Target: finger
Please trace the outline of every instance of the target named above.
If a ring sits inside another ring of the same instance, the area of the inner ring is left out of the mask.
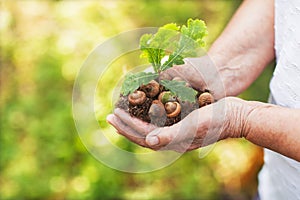
[[[159,76],[159,81],[164,80],[172,80],[174,76],[172,74],[173,69],[172,71],[171,69],[173,68],[170,68],[170,70],[169,69],[160,73]]]
[[[128,113],[121,109],[117,108],[116,110],[115,108],[114,114],[126,124],[136,131],[137,132],[142,135],[145,136],[156,128],[156,126],[152,124],[150,124],[139,119],[135,117],[131,117]]]
[[[116,115],[115,115],[112,114],[107,116],[107,121],[116,128],[118,133],[124,136],[131,141],[139,145],[144,147],[148,147],[147,143],[145,141],[145,137],[142,136],[134,130],[129,126],[121,121]]]
[[[166,145],[168,146],[163,147],[160,149],[158,150],[170,150],[174,151],[178,153],[184,153],[188,151],[190,145],[186,143],[178,143],[171,145],[172,144]]]
[[[160,79],[167,80],[171,80],[175,77],[179,76],[177,69],[176,71],[176,66],[172,66],[174,67],[167,69],[167,70],[162,72],[160,75]]]
[[[186,64],[191,67],[190,68],[189,70],[191,75],[190,79],[191,83],[193,86],[197,86],[196,88],[201,90],[203,91],[208,90],[212,92],[216,89],[221,89],[223,90],[219,92],[223,93],[219,95],[224,96],[225,96],[224,91],[224,86],[219,73],[220,73],[215,64],[211,59],[209,56],[203,56],[199,58],[187,58],[184,60]],[[220,81],[216,81],[216,79],[218,80]]]
[[[145,138],[145,137],[139,134],[130,127],[125,123],[119,119],[116,115],[112,114],[107,116],[107,121],[117,129],[117,132],[123,135],[125,131],[126,137],[129,136],[137,138]]]
[[[146,142],[151,148],[155,147],[156,148],[169,147],[169,145],[174,145],[182,143],[187,143],[191,144],[194,139],[195,139],[197,131],[197,123],[198,119],[197,118],[198,112],[194,111],[181,121],[177,123],[172,126],[160,128],[158,128],[151,132],[146,136]],[[190,147],[186,144],[186,148]]]
[[[191,151],[199,148],[202,147],[201,145],[197,144],[191,144],[187,149],[186,151]]]
[[[184,69],[189,67],[185,65],[181,65],[179,66],[173,66],[173,67],[168,69],[161,74],[160,76],[163,77],[167,77],[168,80],[171,80],[175,77],[180,77],[184,80],[187,81],[186,78],[187,78],[185,73],[182,73],[186,70]],[[168,76],[164,75],[167,74]]]
[[[162,79],[165,77],[169,77],[166,79],[171,80],[175,77],[179,77],[183,79],[184,81],[188,83],[196,89],[202,91],[206,84],[201,81],[202,79],[200,75],[198,70],[196,70],[194,66],[190,66],[189,64],[183,64],[185,65],[176,66],[172,66],[174,67],[167,69],[165,72],[164,71],[160,77],[164,77]],[[169,76],[166,76],[164,73],[165,73]]]
[[[172,150],[178,152],[178,153],[182,153],[194,150],[199,148],[202,147],[202,141],[198,139],[194,139],[193,142],[190,138],[189,140],[182,142],[174,144],[170,144],[160,149]]]
[[[172,145],[168,145],[165,147],[162,148],[168,148],[168,150],[173,150],[179,153],[183,153],[197,149],[202,146],[198,144],[195,144],[189,140],[187,141],[182,142]]]
[[[163,128],[158,128],[151,132],[146,136],[146,143],[152,148],[154,148],[158,149],[164,147],[164,148],[168,148],[166,146],[172,143],[172,144],[176,144],[178,141],[178,137],[175,136],[178,136],[178,129],[177,129],[166,127]]]

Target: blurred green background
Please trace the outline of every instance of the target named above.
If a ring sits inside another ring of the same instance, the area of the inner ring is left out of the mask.
[[[197,151],[187,153],[174,163],[166,168],[153,172],[142,174],[134,174],[119,172],[104,165],[92,157],[82,144],[77,134],[72,116],[72,87],[78,71],[91,50],[107,39],[121,32],[143,27],[156,27],[172,22],[183,24],[189,18],[198,18],[206,21],[209,32],[207,40],[209,46],[220,33],[241,2],[240,0],[220,0],[178,1],[174,0],[154,1],[139,0],[109,1],[6,1],[1,1],[0,16],[0,46],[1,50],[0,59],[1,64],[0,73],[1,98],[0,102],[1,118],[0,153],[0,199],[242,199],[250,199],[256,192],[257,181],[256,177],[262,163],[262,150],[244,140],[229,140],[218,142],[211,153],[200,160]],[[268,83],[272,73],[272,64],[248,90],[240,96],[245,99],[266,101],[268,94]],[[105,116],[113,110],[111,104],[98,115],[101,127],[116,135],[115,131],[105,121]],[[117,136],[121,147],[133,145]],[[106,91],[113,90],[112,85],[107,85]]]

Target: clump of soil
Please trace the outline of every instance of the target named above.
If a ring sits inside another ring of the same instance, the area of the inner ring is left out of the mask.
[[[128,97],[129,96],[125,96],[121,95],[119,100],[115,106],[124,110],[129,113],[130,113],[131,116],[134,116],[146,122],[151,122],[149,115],[148,116],[149,109],[152,103],[153,99],[147,97],[146,101],[141,105],[136,105],[134,106],[129,104]]]
[[[119,95],[121,96],[115,106],[124,110],[130,114],[130,115],[140,119],[143,121],[154,124],[157,126],[161,127],[166,126],[170,126],[176,123],[185,118],[188,114],[197,109],[200,107],[197,99],[202,92],[198,92],[197,96],[195,96],[196,101],[194,102],[196,103],[186,102],[178,100],[178,102],[181,106],[181,112],[178,116],[174,117],[168,117],[165,115],[162,117],[156,117],[151,119],[151,118],[148,113],[153,101],[158,99],[159,94],[163,91],[168,91],[162,86],[160,86],[160,93],[154,97],[146,97],[146,98],[145,102],[141,105],[132,105],[129,103],[128,96]],[[137,90],[141,90],[140,88]]]

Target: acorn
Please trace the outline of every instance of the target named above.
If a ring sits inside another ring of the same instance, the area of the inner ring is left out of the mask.
[[[165,108],[167,115],[167,117],[174,117],[178,116],[181,112],[181,105],[177,102],[168,102],[165,104]]]
[[[170,91],[165,91],[159,94],[161,95],[158,96],[158,100],[164,104],[168,102],[173,102],[177,100],[176,96],[172,95]]]
[[[159,83],[154,80],[153,80],[148,83],[149,84],[143,85],[141,86],[140,89],[145,92],[146,96],[150,97],[151,98],[156,96],[157,95],[158,95],[160,88],[160,87]]]
[[[209,92],[205,92],[201,94],[198,98],[198,102],[201,108],[202,107],[208,105],[214,102],[214,98]]]
[[[164,106],[160,101],[156,100],[154,100],[151,105],[148,113],[150,116],[151,117],[157,117],[159,118],[164,116],[165,114],[166,116],[166,112]]]
[[[142,105],[146,100],[146,94],[142,91],[136,91],[132,93],[128,96],[128,100],[130,104],[134,106],[137,105]]]

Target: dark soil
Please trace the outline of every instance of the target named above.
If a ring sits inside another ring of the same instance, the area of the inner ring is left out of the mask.
[[[120,97],[117,103],[116,102],[116,107],[120,108],[124,110],[130,114],[130,115],[138,118],[146,122],[154,124],[157,126],[161,127],[166,126],[170,126],[178,122],[182,119],[183,119],[190,113],[194,110],[198,109],[200,104],[196,103],[185,102],[179,101],[179,102],[181,106],[181,114],[175,117],[170,117],[164,116],[160,118],[152,118],[152,120],[148,114],[149,110],[153,100],[156,100],[158,96],[151,98],[147,97],[146,101],[141,105],[135,105],[137,106],[130,105],[127,96],[120,95]],[[163,87],[161,87],[159,92],[165,91]],[[197,100],[198,96],[203,92],[199,92],[197,96],[195,97]]]

